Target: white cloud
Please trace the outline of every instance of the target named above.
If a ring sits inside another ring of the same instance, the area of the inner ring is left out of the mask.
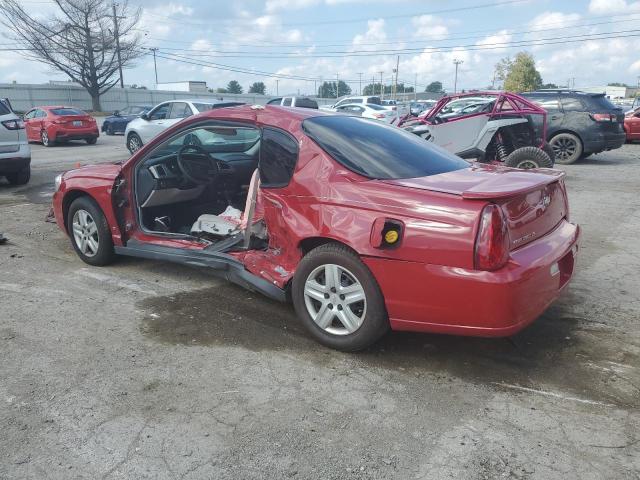
[[[417,17],[413,17],[411,21],[414,31],[414,37],[424,39],[429,39],[438,40],[446,38],[448,33],[448,29],[441,18],[433,15],[422,15]]]
[[[614,14],[618,15],[626,13],[640,12],[640,2],[628,2],[625,0],[591,0],[588,9],[590,13],[599,14]]]

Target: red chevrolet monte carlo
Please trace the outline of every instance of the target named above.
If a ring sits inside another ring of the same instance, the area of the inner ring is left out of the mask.
[[[67,233],[80,258],[90,265],[107,265],[117,254],[164,260],[213,268],[228,280],[282,301],[291,299],[301,321],[319,342],[339,350],[354,351],[367,347],[390,329],[482,336],[511,336],[538,317],[557,297],[572,276],[580,228],[570,222],[563,173],[553,170],[522,171],[495,166],[473,165],[405,131],[370,120],[303,109],[240,106],[216,109],[188,118],[161,134],[122,164],[89,166],[66,172],[57,178],[53,206],[56,222]]]

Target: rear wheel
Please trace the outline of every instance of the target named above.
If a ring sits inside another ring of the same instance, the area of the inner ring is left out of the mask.
[[[132,154],[138,151],[143,145],[142,141],[138,134],[134,133],[130,133],[127,139],[127,147],[128,149]]]
[[[541,148],[549,157],[553,165],[554,163],[555,165],[555,152],[550,144],[546,142],[544,142],[542,147]]]
[[[304,325],[314,338],[324,345],[341,351],[357,351],[372,346],[389,328],[389,324],[383,296],[373,274],[352,250],[340,244],[329,243],[312,250],[300,262],[293,280],[292,295],[294,306],[298,316]]]
[[[555,153],[555,161],[560,164],[566,165],[571,164],[578,160],[582,154],[583,148],[581,140],[575,135],[571,133],[561,133],[554,136],[549,142]]]
[[[106,135],[110,136],[114,135],[113,125],[107,125],[105,131]]]
[[[84,262],[96,266],[107,265],[113,261],[114,255],[113,242],[108,224],[102,211],[95,201],[86,196],[82,196],[73,201],[69,208],[67,216],[67,228],[75,251]]]
[[[547,154],[540,148],[530,146],[528,147],[523,147],[516,150],[509,154],[505,160],[505,165],[509,167],[522,169],[541,168],[553,168],[553,163]]]
[[[28,183],[30,179],[30,167],[26,167],[18,172],[9,174],[6,174],[6,179],[7,177],[8,182],[14,185],[23,185]]]
[[[86,143],[90,145],[92,145],[96,144],[97,140],[97,138],[95,137],[91,138],[86,139]]]

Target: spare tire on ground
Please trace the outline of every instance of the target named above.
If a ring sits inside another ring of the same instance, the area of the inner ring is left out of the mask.
[[[547,153],[538,147],[528,146],[517,149],[507,156],[505,160],[505,165],[509,167],[522,169],[539,168],[553,168],[553,162]]]

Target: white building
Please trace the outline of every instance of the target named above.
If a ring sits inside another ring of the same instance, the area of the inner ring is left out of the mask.
[[[206,81],[180,81],[178,82],[168,82],[158,83],[156,87],[157,90],[175,91],[197,93],[207,93],[208,89],[207,86]]]
[[[625,98],[632,97],[636,94],[638,90],[637,88],[620,86],[595,86],[593,87],[585,87],[579,88],[579,90],[590,93],[605,93],[606,97],[610,99],[621,99]]]

